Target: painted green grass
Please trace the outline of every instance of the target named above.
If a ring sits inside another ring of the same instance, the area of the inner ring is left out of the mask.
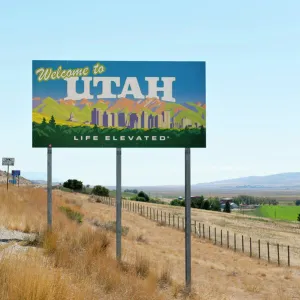
[[[100,128],[96,126],[92,127],[88,126],[80,126],[70,127],[65,125],[41,124],[33,122],[33,133],[32,137],[33,147],[46,147],[50,144],[54,147],[109,147],[116,148],[114,147],[131,148],[137,147],[150,148],[166,148],[170,147],[183,148],[206,148],[206,130],[204,127],[198,128],[174,129],[161,128],[140,129],[105,127]],[[87,135],[90,139],[84,139]],[[160,140],[160,137],[164,137],[164,140]],[[97,136],[95,141],[93,136]]]
[[[260,207],[253,211],[245,213],[245,214],[250,215],[254,215],[259,217],[263,217],[273,219],[289,221],[297,221],[297,217],[300,212],[300,206],[272,206],[266,205]]]

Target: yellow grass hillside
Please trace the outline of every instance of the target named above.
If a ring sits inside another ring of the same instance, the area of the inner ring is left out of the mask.
[[[183,292],[184,276],[184,232],[164,226],[159,226],[154,222],[134,213],[123,211],[122,225],[124,230],[122,241],[123,264],[118,264],[115,260],[115,234],[114,229],[115,207],[90,202],[88,196],[57,191],[53,192],[53,234],[45,234],[46,216],[46,191],[41,189],[23,188],[13,188],[7,192],[5,188],[0,188],[0,226],[31,232],[40,232],[35,241],[30,243],[33,247],[29,253],[3,257],[0,262],[0,299],[116,299],[179,299],[185,297]],[[192,237],[192,279],[193,293],[189,299],[224,299],[275,299],[299,299],[300,269],[295,267],[278,267],[214,245],[202,239]],[[17,285],[19,289],[12,289]]]
[[[114,235],[111,233],[93,228],[86,223],[80,224],[75,219],[71,220],[60,207],[67,207],[79,214],[83,214],[80,201],[73,201],[67,197],[54,195],[53,200],[53,210],[54,226],[52,234],[45,232],[46,218],[46,193],[43,189],[21,188],[12,188],[7,192],[4,187],[0,187],[0,225],[10,229],[38,233],[36,240],[27,243],[36,246],[26,253],[14,253],[17,255],[2,255],[0,262],[0,299],[28,300],[47,299],[92,299],[146,299],[169,299],[163,296],[162,290],[159,286],[159,278],[156,274],[149,272],[148,261],[141,257],[137,257],[129,264],[118,264],[114,259],[110,250]]]

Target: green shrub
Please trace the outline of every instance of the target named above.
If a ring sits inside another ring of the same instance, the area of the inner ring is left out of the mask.
[[[170,205],[175,206],[185,206],[185,201],[183,200],[175,199],[171,201],[170,204]]]
[[[147,200],[143,197],[139,197],[138,195],[135,199],[136,201],[143,202],[147,202]]]
[[[79,222],[77,223],[82,223],[83,219],[83,214],[82,214],[79,212],[73,210],[69,207],[61,206],[59,209],[64,213],[66,214],[68,218],[71,218],[69,219]]]
[[[150,198],[149,200],[149,197],[145,192],[141,191],[138,193],[138,197],[141,197],[145,199],[144,203],[145,202],[149,202]]]
[[[91,193],[98,196],[102,196],[109,197],[109,190],[106,188],[100,185],[96,185],[96,187],[95,185]]]

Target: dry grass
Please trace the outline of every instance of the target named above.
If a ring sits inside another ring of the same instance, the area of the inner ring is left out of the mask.
[[[136,214],[123,211],[122,224],[130,229],[127,235],[122,237],[122,264],[115,261],[115,233],[95,226],[86,221],[96,219],[105,224],[115,220],[115,208],[99,203],[88,202],[88,196],[77,194],[71,196],[60,191],[53,194],[54,229],[51,234],[45,233],[46,213],[46,192],[42,190],[32,191],[28,189],[13,190],[8,193],[0,189],[0,222],[4,225],[17,226],[19,229],[40,232],[36,242],[44,249],[41,255],[45,259],[36,259],[33,263],[23,255],[19,264],[20,268],[14,272],[12,267],[0,275],[11,285],[16,277],[21,293],[19,294],[1,294],[0,300],[7,299],[60,299],[117,299],[131,300],[162,299],[203,299],[208,300],[251,299],[297,299],[300,282],[300,269],[276,267],[214,245],[202,239],[192,237],[192,279],[193,293],[186,296],[184,288],[184,233],[165,226],[156,226],[154,222]],[[83,213],[85,217],[83,224],[79,225],[69,219],[55,207],[67,204],[65,199],[69,199],[69,206]],[[50,289],[48,298],[38,297],[27,298],[20,296],[23,289],[26,296],[27,291],[35,291],[40,284],[42,291]],[[43,270],[46,277],[38,276],[28,280],[28,288],[25,287],[26,277],[21,274],[23,269],[38,273],[35,268]],[[6,269],[17,264],[13,257],[6,257]],[[66,286],[72,287],[73,294]],[[147,239],[147,243],[140,240]]]
[[[92,295],[80,285],[74,286],[68,276],[64,276],[60,270],[54,270],[46,267],[41,262],[40,257],[28,255],[4,257],[0,262],[0,300],[36,300],[40,299],[51,300],[61,299],[59,300],[76,300],[93,299]]]
[[[290,245],[291,263],[292,266],[300,266],[300,229],[298,224],[273,220],[265,219],[253,216],[249,216],[238,213],[231,213],[231,214],[195,209],[191,209],[193,223],[196,221],[196,231],[198,231],[198,226],[201,222],[201,232],[203,223],[205,226],[206,237],[208,237],[208,228],[211,227],[211,237],[214,238],[214,228],[216,228],[216,234],[219,245],[221,238],[221,228],[223,231],[223,245],[227,243],[226,236],[227,231],[229,231],[229,242],[231,249],[234,244],[234,233],[236,233],[236,245],[238,250],[242,251],[242,235],[244,236],[245,244],[245,252],[249,254],[249,238],[252,237],[252,246],[253,256],[258,257],[258,239],[261,243],[261,257],[267,260],[267,242],[270,242],[270,257],[273,262],[277,263],[277,243],[280,245],[281,263],[286,265],[288,260],[287,253],[287,245]],[[176,229],[179,216],[179,226],[182,230],[182,218],[184,218],[184,207],[171,206],[149,203],[143,203],[144,211],[147,211],[147,207],[155,210],[155,219],[156,217],[156,210],[158,210],[158,216],[160,221],[161,217],[160,210],[167,215],[171,214],[170,222],[173,227],[173,215],[175,216],[174,221]],[[192,231],[195,232],[195,227],[192,225]],[[163,225],[159,222],[158,226]],[[167,226],[169,221],[167,218]]]
[[[206,240],[192,237],[192,285],[195,292],[188,298],[209,300],[220,299],[226,300],[237,299],[270,299],[274,300],[285,299],[297,299],[300,282],[300,268],[277,267],[239,253],[223,247],[216,246]],[[124,252],[124,261],[131,262],[137,251],[146,254],[150,263],[150,270],[154,268],[158,271],[157,282],[163,281],[170,276],[171,286],[168,290],[172,299],[185,297],[184,288],[185,272],[184,233],[168,226],[158,226],[153,222],[137,214],[123,210],[122,217],[122,224],[130,228],[129,234],[122,241]],[[88,215],[106,220],[113,220],[115,216],[115,208],[102,204],[85,202],[83,206]],[[148,243],[136,243],[136,239],[140,234],[147,239]],[[172,266],[168,276],[164,269]],[[284,293],[285,298],[281,298]]]
[[[1,285],[0,299],[32,300],[43,299],[97,299],[101,298],[110,299],[138,300],[155,299],[168,299],[161,295],[156,275],[150,271],[150,263],[146,258],[137,255],[137,260],[122,266],[113,258],[110,249],[114,234],[92,226],[85,221],[81,226],[66,217],[58,208],[68,202],[69,207],[82,213],[86,213],[82,207],[69,199],[60,194],[53,194],[53,229],[50,233],[46,231],[46,194],[44,190],[26,188],[12,189],[8,192],[0,187],[0,223],[6,227],[31,232],[38,232],[36,239],[26,243],[41,247],[43,260],[23,254],[18,257],[5,255],[5,259],[1,261],[0,287]]]

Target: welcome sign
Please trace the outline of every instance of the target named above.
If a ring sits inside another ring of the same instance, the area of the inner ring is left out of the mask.
[[[81,147],[181,147],[185,148],[206,147],[206,102],[205,79],[205,62],[162,62],[140,61],[46,61],[34,60],[32,66],[32,80],[33,84],[32,111],[33,147]]]

